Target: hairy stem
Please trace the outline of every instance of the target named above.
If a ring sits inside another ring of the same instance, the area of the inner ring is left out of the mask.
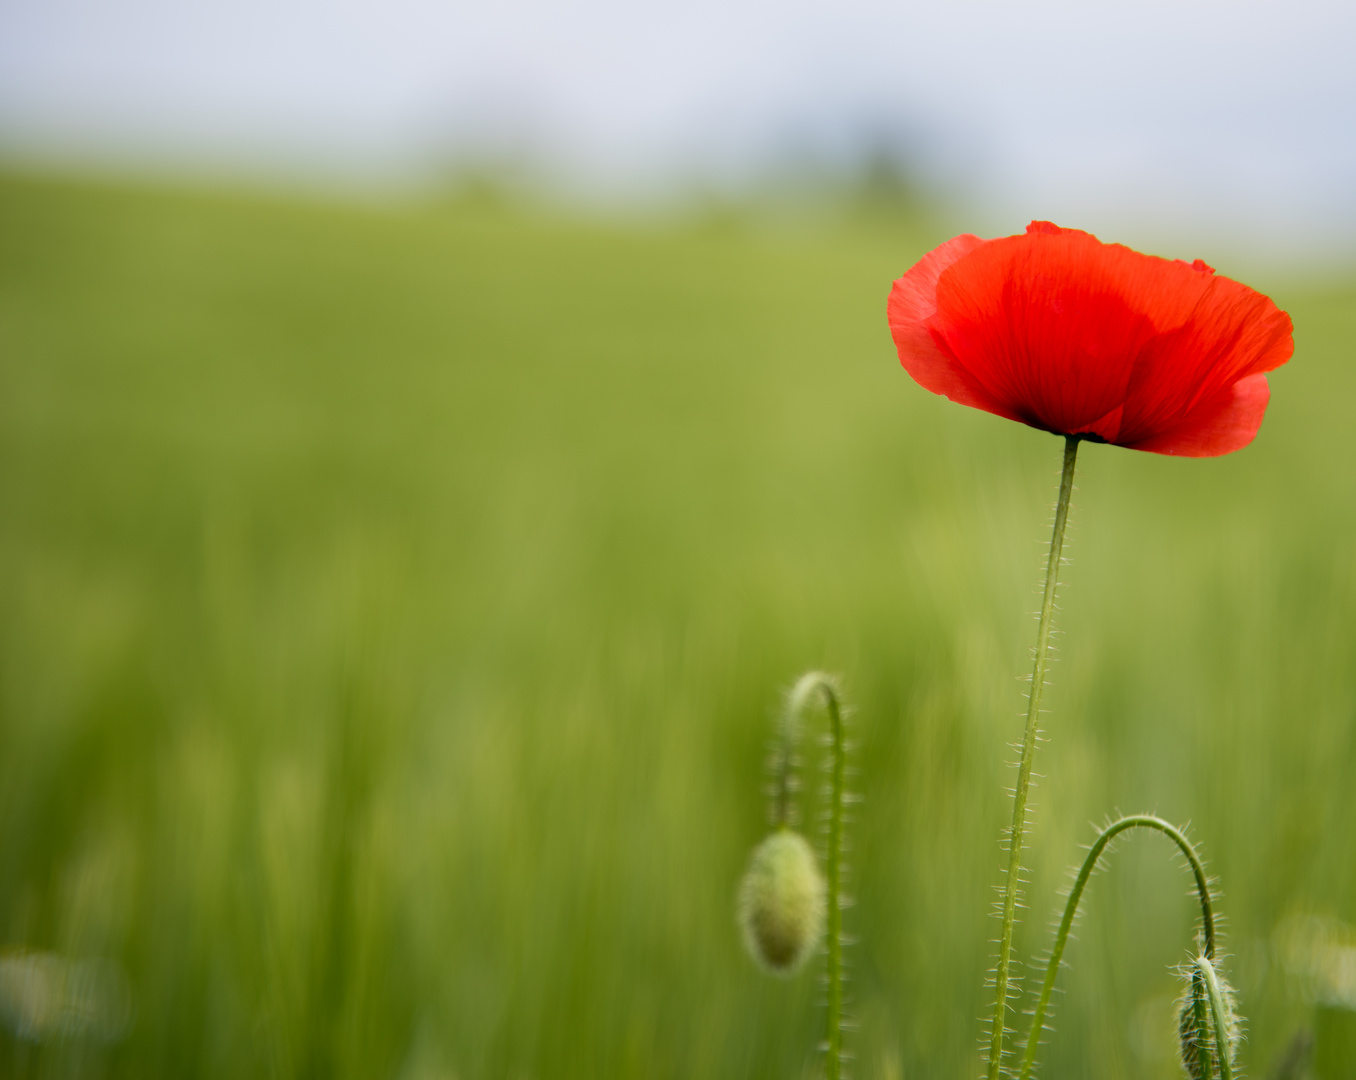
[[[1002,909],[1002,925],[995,979],[995,999],[988,1062],[988,1080],[998,1080],[1003,1064],[1007,1001],[1011,974],[1011,957],[1027,805],[1034,752],[1037,739],[1040,701],[1045,682],[1050,632],[1079,439],[1068,435],[1065,446],[1060,487],[1048,559],[1018,777],[1014,795],[1013,818],[1009,836],[1009,854]]]
[[[795,769],[796,765],[796,747],[799,729],[799,709],[803,707],[803,703],[794,691],[783,716],[774,762],[775,779],[772,797],[773,801],[772,814],[774,826],[785,829],[790,823],[790,808],[792,792],[796,785]]]
[[[844,970],[842,928],[843,826],[846,773],[846,748],[841,701],[835,681],[821,672],[810,672],[799,680],[791,692],[785,730],[787,736],[786,755],[790,755],[790,741],[794,739],[800,713],[815,692],[822,695],[829,720],[832,747],[827,868],[827,969],[826,1080],[840,1080],[842,1059],[842,1031]],[[784,778],[778,788],[780,820],[785,822],[785,803],[788,786]]]
[[[1215,1032],[1215,1049],[1219,1064],[1219,1080],[1233,1080],[1232,1057],[1232,1044],[1228,1008],[1224,1000],[1224,994],[1211,957],[1202,955],[1196,962],[1197,971],[1204,976]]]
[[[843,971],[842,942],[842,878],[843,812],[846,754],[840,704],[832,690],[826,688],[825,694],[832,727],[833,755],[828,863],[828,977],[827,1066],[826,1071],[828,1080],[839,1080],[842,1055]]]
[[[1141,827],[1157,830],[1172,839],[1187,860],[1192,870],[1201,907],[1204,957],[1214,959],[1216,934],[1212,900],[1202,861],[1191,843],[1180,830],[1163,819],[1150,815],[1130,815],[1121,818],[1105,828],[1091,847],[1079,871],[1067,901],[1050,956],[1027,1042],[1019,1076],[1021,1080],[1028,1080],[1031,1074],[1040,1037],[1043,1030],[1056,978],[1079,905],[1086,886],[1107,846],[1116,836],[1132,828]]]

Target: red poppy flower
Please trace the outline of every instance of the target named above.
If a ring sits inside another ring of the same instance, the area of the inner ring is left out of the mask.
[[[903,366],[920,385],[949,399],[1052,432],[1164,454],[1201,457],[1221,455],[1248,445],[1260,426],[1270,395],[1265,373],[1286,362],[1293,353],[1292,321],[1264,295],[1216,273],[1203,262],[1170,261],[1100,241],[1089,233],[1034,221],[1023,235],[987,241],[961,235],[937,247],[894,283],[888,306],[890,326]]]

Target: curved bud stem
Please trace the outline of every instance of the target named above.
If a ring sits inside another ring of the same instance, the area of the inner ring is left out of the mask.
[[[814,697],[821,696],[829,719],[832,749],[827,866],[827,969],[826,1080],[840,1080],[842,1063],[843,961],[842,915],[844,902],[842,892],[843,830],[846,772],[846,749],[840,692],[835,679],[821,672],[812,671],[799,678],[789,696],[784,726],[783,765],[776,790],[778,823],[785,824],[790,787],[790,768],[792,745],[798,731],[800,716]]]
[[[791,822],[791,806],[793,794],[798,789],[797,769],[798,763],[797,750],[801,729],[801,714],[814,687],[810,686],[807,693],[798,693],[807,676],[801,679],[788,697],[781,719],[776,749],[772,761],[774,776],[774,785],[772,791],[772,823],[778,829],[790,827]]]
[[[1008,837],[1008,862],[1002,908],[1002,925],[995,979],[995,1000],[988,1060],[988,1080],[997,1080],[1003,1067],[1006,1010],[1010,979],[1011,956],[1029,788],[1038,730],[1039,707],[1046,676],[1048,652],[1057,582],[1073,482],[1079,436],[1067,436],[1056,512],[1048,558],[1017,784],[1014,793],[1013,818]]]
[[[1212,900],[1203,864],[1193,845],[1180,830],[1165,820],[1152,815],[1130,815],[1121,818],[1105,828],[1097,838],[1080,868],[1067,901],[1050,956],[1027,1042],[1019,1076],[1021,1080],[1029,1080],[1058,972],[1078,907],[1087,884],[1107,846],[1115,837],[1132,828],[1143,827],[1161,832],[1172,840],[1187,859],[1193,874],[1201,908],[1203,948],[1203,960],[1213,960],[1216,946],[1216,931]]]

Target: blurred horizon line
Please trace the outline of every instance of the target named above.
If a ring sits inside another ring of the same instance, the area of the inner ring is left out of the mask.
[[[0,8],[0,157],[46,160],[71,167],[204,175],[391,195],[442,184],[451,173],[493,174],[537,197],[621,213],[671,211],[699,195],[748,203],[780,189],[849,186],[884,160],[932,203],[958,209],[972,232],[1000,236],[1040,217],[1141,247],[1192,244],[1266,258],[1350,260],[1356,249],[1356,8],[1318,0],[1146,0],[1129,7],[1056,0],[960,0],[927,8],[869,0],[791,0],[774,8],[764,0],[699,0],[678,12],[608,0],[508,0],[503,5],[446,7],[425,0],[355,1],[337,6],[317,0],[208,0],[188,8],[163,0],[15,2]]]
[[[1247,231],[1230,218],[1228,205],[1211,219],[1178,207],[1114,205],[1091,206],[1082,214],[1029,212],[948,182],[945,171],[885,139],[867,137],[828,153],[808,142],[788,142],[740,169],[676,169],[628,183],[522,143],[393,155],[366,155],[313,146],[306,152],[270,152],[269,146],[206,144],[190,147],[173,141],[75,140],[20,134],[0,122],[0,172],[48,180],[193,188],[382,204],[417,204],[449,197],[479,199],[622,221],[684,220],[716,213],[781,224],[839,220],[843,211],[867,218],[934,222],[988,237],[1019,233],[1029,220],[1050,220],[1172,259],[1205,255],[1243,265],[1326,273],[1356,268],[1356,221],[1273,221]]]

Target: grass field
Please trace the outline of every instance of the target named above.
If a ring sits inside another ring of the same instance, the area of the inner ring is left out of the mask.
[[[474,199],[367,207],[8,176],[0,189],[0,944],[117,963],[134,1009],[121,1038],[0,1038],[0,1073],[21,1077],[800,1078],[814,1075],[819,1022],[814,976],[769,981],[742,954],[732,912],[737,879],[766,826],[762,764],[783,689],[810,666],[842,673],[858,742],[851,931],[857,1077],[974,1077],[1011,761],[1061,444],[1056,438],[933,398],[899,370],[883,316],[889,282],[946,232],[920,219],[774,228],[729,215],[685,224],[606,225]],[[1242,1062],[1260,1078],[1310,1012],[1277,956],[1276,927],[1296,913],[1356,918],[1356,285],[1263,280],[1296,323],[1296,359],[1272,378],[1272,408],[1256,444],[1223,460],[1181,461],[1096,445],[1083,449],[1069,550],[1019,956],[1043,951],[1066,869],[1113,809],[1187,820],[1222,884],[1230,964],[1248,1022]],[[1090,890],[1043,1075],[1138,1080],[1176,1076],[1172,968],[1192,945],[1190,881],[1159,837],[1129,840]]]

